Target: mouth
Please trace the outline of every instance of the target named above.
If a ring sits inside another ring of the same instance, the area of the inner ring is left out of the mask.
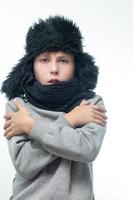
[[[57,79],[52,79],[47,82],[49,83],[56,83],[60,81]]]

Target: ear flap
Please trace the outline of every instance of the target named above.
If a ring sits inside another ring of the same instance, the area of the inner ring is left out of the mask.
[[[93,57],[87,53],[80,53],[82,54],[77,54],[79,55],[75,58],[76,68],[76,74],[78,77],[80,81],[82,89],[85,91],[92,90],[96,87],[99,71],[98,65],[97,67],[95,64],[95,62]]]
[[[28,62],[27,55],[26,55],[20,59],[18,64],[15,64],[17,65],[13,67],[11,72],[7,75],[6,79],[2,84],[1,91],[3,94],[4,92],[6,96],[9,100],[15,97],[19,96],[23,94],[23,91],[21,85],[21,81],[25,75],[26,71],[27,64]]]

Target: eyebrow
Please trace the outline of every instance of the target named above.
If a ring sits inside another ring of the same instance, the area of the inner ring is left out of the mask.
[[[59,55],[60,58],[71,58],[69,59],[74,58],[70,55]],[[40,57],[47,56],[49,56],[49,53],[42,53],[44,54],[40,55]]]
[[[71,56],[67,55],[61,55],[58,57],[63,58],[73,58]]]
[[[40,57],[44,56],[48,56],[48,53],[44,53],[40,55]]]

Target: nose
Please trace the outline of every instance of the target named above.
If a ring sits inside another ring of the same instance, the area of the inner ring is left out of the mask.
[[[58,63],[54,61],[52,63],[51,61],[50,72],[52,74],[58,74],[59,72],[59,70]]]

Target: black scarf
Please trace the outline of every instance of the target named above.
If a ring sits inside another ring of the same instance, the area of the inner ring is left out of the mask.
[[[42,85],[36,80],[32,78],[31,78],[27,80],[24,79],[23,81],[24,85],[23,89],[25,94],[23,97],[23,98],[39,108],[53,111],[57,111],[68,112],[74,108],[75,106],[79,105],[82,100],[91,98],[96,94],[92,91],[83,92],[79,81],[76,77],[70,80],[64,81],[63,81],[48,85]]]

